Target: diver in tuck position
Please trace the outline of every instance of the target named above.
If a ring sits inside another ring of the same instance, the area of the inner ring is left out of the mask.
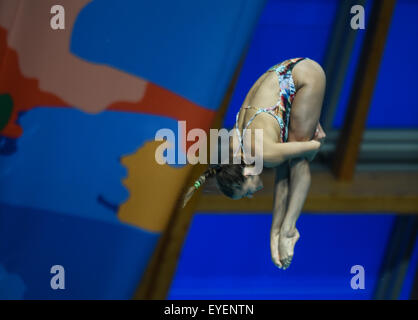
[[[284,269],[288,268],[293,257],[295,244],[300,236],[296,226],[296,222],[301,212],[310,186],[311,178],[309,163],[315,156],[325,136],[319,122],[326,82],[324,71],[319,64],[309,58],[294,58],[282,62],[272,67],[259,77],[248,93],[236,117],[235,131],[233,140],[237,138],[240,145],[238,156],[243,157],[243,139],[244,131],[263,128],[263,167],[274,167],[276,171],[276,179],[274,191],[274,198],[273,217],[270,236],[271,257],[276,266]],[[249,197],[254,193],[262,188],[262,182],[259,176],[250,174],[249,166],[243,163],[238,164],[222,164],[211,167],[205,171],[188,191],[184,200],[184,206],[195,191],[210,177],[215,177],[219,189],[227,196],[234,199]],[[230,153],[234,149],[232,140],[230,146]],[[256,143],[253,138],[252,144]]]

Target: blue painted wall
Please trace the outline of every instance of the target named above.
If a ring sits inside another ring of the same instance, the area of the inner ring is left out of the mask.
[[[298,221],[297,227],[301,236],[295,248],[295,255],[290,267],[284,271],[275,267],[270,256],[270,231],[272,215],[268,213],[252,214],[213,214],[202,212],[194,216],[179,262],[177,272],[170,291],[169,299],[371,299],[374,292],[382,261],[395,215],[363,214],[302,214]],[[353,290],[350,285],[352,275],[350,271],[353,265],[362,265],[365,270],[365,290]]]

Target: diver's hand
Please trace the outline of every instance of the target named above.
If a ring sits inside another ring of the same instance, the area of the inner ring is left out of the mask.
[[[310,142],[312,142],[314,144],[315,148],[314,150],[307,152],[304,156],[305,159],[310,162],[311,161],[314,159],[319,150],[321,146],[321,143],[317,140],[310,140]]]
[[[321,126],[319,122],[318,123],[313,139],[313,140],[319,142],[319,148],[312,152],[305,158],[310,162],[314,159],[318,152],[320,148],[323,144],[325,140],[326,135]]]
[[[314,137],[313,139],[319,141],[321,144],[322,145],[326,137],[326,135],[322,127],[318,121],[318,124],[315,132]]]

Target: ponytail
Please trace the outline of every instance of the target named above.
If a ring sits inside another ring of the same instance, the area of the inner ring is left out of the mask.
[[[190,187],[184,197],[183,202],[183,209],[193,195],[195,191],[199,189],[206,181],[208,179],[215,176],[221,169],[220,165],[211,167],[204,172],[194,183],[194,185]]]

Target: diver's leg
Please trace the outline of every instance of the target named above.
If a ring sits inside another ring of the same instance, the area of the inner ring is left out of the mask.
[[[290,168],[289,194],[288,199],[288,204],[284,219],[280,230],[279,245],[279,250],[280,260],[283,267],[285,269],[290,265],[294,252],[294,247],[300,236],[298,231],[296,228],[296,222],[299,217],[309,189],[311,178],[309,166],[309,162],[305,159],[295,159],[291,161]]]
[[[271,229],[270,236],[270,240],[271,256],[273,263],[281,269],[282,265],[280,261],[279,246],[279,241],[280,231],[285,215],[287,209],[287,205],[289,184],[289,162],[287,161],[275,168],[275,179],[274,196],[273,213]]]
[[[295,68],[300,67],[301,73],[307,78],[311,77],[310,81],[298,90],[293,101],[290,115],[289,132],[288,141],[304,141],[311,140],[314,136],[317,127],[322,106],[323,97],[325,88],[325,78],[322,69],[317,71],[317,65],[311,66],[314,61],[301,61]],[[279,251],[281,261],[284,268],[288,267],[292,259],[294,250],[294,246],[300,235],[296,227],[296,222],[299,217],[308,193],[311,181],[311,177],[309,163],[306,159],[293,159],[290,163],[290,174],[288,204],[286,213],[280,230]]]

